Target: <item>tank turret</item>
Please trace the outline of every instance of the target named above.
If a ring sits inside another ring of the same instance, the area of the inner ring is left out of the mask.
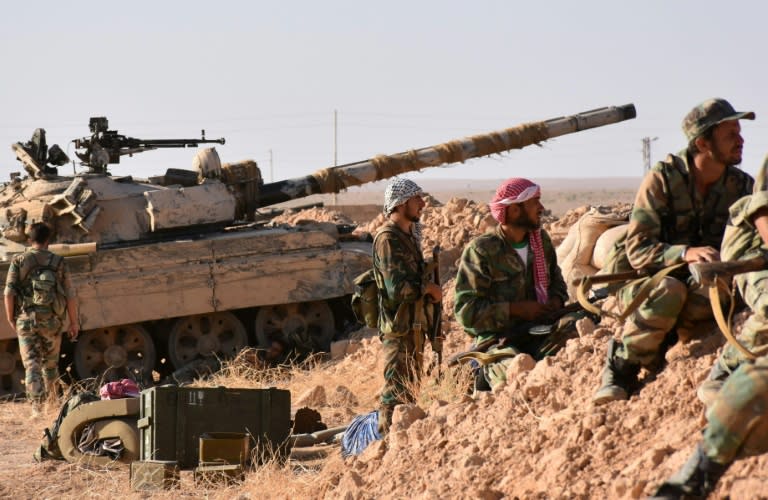
[[[215,148],[203,149],[195,156],[192,169],[168,169],[164,175],[142,179],[111,176],[106,168],[121,157],[161,147],[188,147],[211,142],[223,144],[225,139],[182,139],[139,140],[108,130],[106,118],[91,118],[91,136],[73,141],[84,172],[74,176],[61,176],[56,168],[69,161],[58,146],[47,148],[44,129],[38,129],[30,142],[12,145],[28,176],[15,173],[0,189],[0,277],[4,279],[11,256],[25,249],[27,225],[40,220],[54,227],[53,249],[66,256],[80,305],[78,321],[83,332],[67,358],[78,377],[133,378],[148,382],[153,371],[162,373],[200,358],[233,356],[254,339],[258,346],[268,348],[274,340],[300,353],[329,350],[330,341],[355,325],[349,302],[354,277],[370,267],[371,243],[343,238],[334,224],[269,227],[252,221],[257,208],[322,193],[331,193],[409,172],[495,154],[541,142],[554,137],[635,118],[635,108],[630,103],[527,124],[392,155],[320,170],[308,176],[264,184],[256,162],[221,163]],[[15,333],[5,321],[0,321],[0,395],[22,392],[24,374]]]

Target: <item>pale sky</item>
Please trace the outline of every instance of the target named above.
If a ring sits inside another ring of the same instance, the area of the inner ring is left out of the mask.
[[[768,151],[768,71],[765,36],[766,2],[690,0],[600,1],[354,1],[144,1],[13,1],[2,3],[0,45],[3,67],[0,97],[1,182],[21,168],[10,149],[11,143],[28,141],[35,127],[46,128],[49,144],[57,143],[74,158],[70,140],[88,135],[88,118],[107,115],[111,131],[144,139],[197,137],[204,127],[208,138],[226,137],[227,145],[217,147],[223,162],[255,159],[269,182],[271,150],[274,180],[305,175],[334,163],[333,110],[338,112],[338,164],[343,164],[516,125],[613,105],[636,104],[637,119],[567,136],[490,159],[425,171],[413,178],[500,179],[511,177],[638,177],[643,174],[642,137],[659,137],[652,144],[653,162],[685,147],[680,121],[694,105],[710,97],[725,97],[739,110],[756,111],[757,121],[741,121],[745,142],[743,168],[754,175]],[[110,167],[112,174],[144,177],[163,173],[167,167],[190,168],[194,150],[149,151]]]

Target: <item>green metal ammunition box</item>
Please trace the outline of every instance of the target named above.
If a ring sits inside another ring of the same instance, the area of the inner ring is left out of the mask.
[[[291,426],[290,391],[275,389],[195,388],[171,386],[158,386],[142,391],[140,398],[140,418],[138,424],[140,435],[140,456],[142,460],[176,460],[181,469],[192,469],[199,463],[199,438],[206,433],[217,432],[235,432],[250,434],[252,455],[258,460],[275,456],[285,459],[290,451],[288,443]]]
[[[130,481],[132,490],[137,491],[141,491],[167,489],[179,487],[180,475],[178,464],[174,461],[135,461],[130,464]]]
[[[193,478],[196,485],[201,486],[212,485],[231,485],[245,480],[245,475],[242,465],[236,464],[201,463],[199,466],[194,468]]]
[[[247,463],[250,455],[250,435],[242,433],[218,432],[201,434],[199,441],[199,463],[210,462],[224,464],[238,464],[242,466]]]

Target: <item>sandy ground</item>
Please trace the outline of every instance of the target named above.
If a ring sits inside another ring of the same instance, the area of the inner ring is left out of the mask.
[[[128,497],[137,498],[334,498],[357,499],[380,498],[640,498],[653,492],[656,486],[682,465],[701,434],[703,407],[694,394],[724,342],[713,323],[702,323],[693,341],[673,346],[666,355],[667,365],[659,374],[644,374],[644,387],[629,400],[595,408],[589,399],[597,387],[607,339],[618,334],[619,327],[607,318],[597,326],[586,319],[579,324],[579,338],[571,340],[559,354],[538,362],[520,355],[508,373],[508,383],[494,392],[471,397],[466,394],[467,372],[446,370],[443,379],[425,378],[417,405],[397,408],[389,437],[370,446],[360,457],[343,459],[335,448],[325,460],[262,468],[249,474],[244,484],[224,489],[194,486],[188,473],[183,473],[181,490],[150,494],[130,492],[126,465],[98,470],[61,462],[36,463],[30,458],[44,427],[54,420],[56,409],[50,405],[43,416],[29,419],[30,406],[25,403],[0,404],[0,498],[26,498]],[[322,363],[310,370],[297,369],[268,378],[234,370],[203,384],[251,387],[275,385],[292,390],[293,407],[308,406],[317,409],[329,426],[339,425],[374,408],[381,381],[380,342],[373,336],[356,342],[357,350],[340,361]],[[456,199],[440,204],[431,199],[423,219],[426,227],[424,248],[439,242],[444,249],[443,276],[446,358],[466,348],[468,339],[452,317],[454,263],[464,243],[490,225],[486,207],[466,199]],[[721,480],[713,498],[747,499],[768,498],[768,455],[739,459]],[[342,215],[319,210],[294,217],[338,218]],[[381,219],[372,221],[367,229],[375,228]]]

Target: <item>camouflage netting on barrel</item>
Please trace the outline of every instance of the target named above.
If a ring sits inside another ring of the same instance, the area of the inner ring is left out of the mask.
[[[613,207],[598,206],[592,207],[571,226],[565,239],[557,248],[557,257],[564,278],[567,284],[570,297],[575,299],[575,288],[571,282],[584,276],[590,276],[596,273],[603,265],[606,256],[613,244],[626,230],[629,212],[626,208],[617,210]]]

